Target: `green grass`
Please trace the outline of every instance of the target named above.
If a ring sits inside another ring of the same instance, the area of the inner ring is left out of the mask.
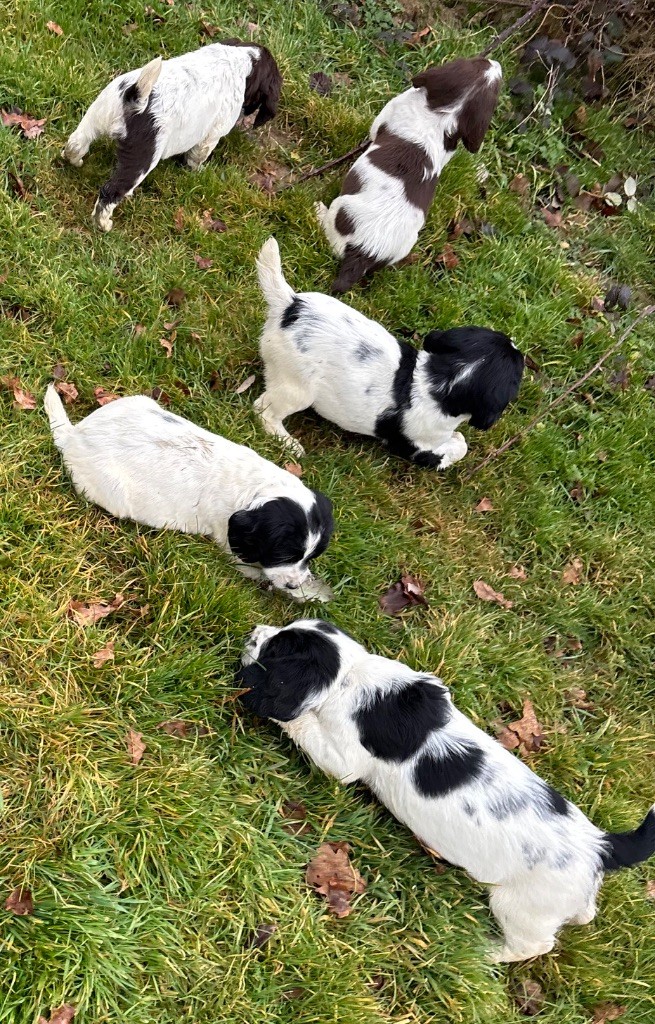
[[[482,957],[492,926],[483,889],[454,868],[440,875],[410,835],[360,788],[341,789],[312,768],[274,728],[248,718],[233,698],[233,670],[245,637],[257,622],[287,623],[302,614],[297,607],[253,588],[207,540],[120,524],[76,497],[53,447],[43,413],[16,410],[3,390],[0,461],[1,903],[18,884],[32,888],[36,913],[23,918],[1,911],[0,1023],[29,1024],[64,1000],[76,1004],[78,1024],[232,1023],[507,1024],[522,1019],[511,995],[526,976],[540,981],[545,994],[543,1024],[582,1024],[603,999],[626,1005],[625,1024],[655,1020],[655,906],[644,894],[654,864],[607,879],[594,925],[564,932],[557,952],[533,964],[494,969]],[[635,826],[655,797],[653,649],[655,598],[654,398],[643,382],[655,372],[655,327],[644,322],[625,345],[631,379],[623,392],[611,384],[612,364],[509,451],[468,481],[465,472],[599,357],[630,318],[590,314],[589,300],[611,279],[630,284],[640,306],[654,290],[655,223],[647,200],[632,217],[589,217],[558,234],[507,187],[517,170],[530,177],[532,198],[555,183],[554,164],[565,161],[589,187],[616,171],[652,176],[654,140],[624,130],[618,109],[589,110],[586,130],[606,151],[602,168],[574,152],[562,126],[571,106],[556,109],[552,127],[514,133],[506,94],[481,155],[458,154],[444,174],[413,264],[385,271],[347,300],[398,333],[476,322],[508,331],[539,365],[542,374],[527,373],[519,400],[489,435],[469,433],[469,458],[443,476],[395,462],[375,445],[304,415],[293,423],[308,450],[304,479],[332,495],[338,521],[334,543],[317,567],[338,594],[326,614],[376,651],[443,674],[461,708],[484,728],[530,699],[550,732],[534,766],[600,824],[617,830]],[[269,157],[293,167],[322,162],[358,143],[383,101],[406,85],[405,70],[481,48],[486,32],[439,26],[423,50],[375,46],[376,8],[357,34],[306,2],[153,3],[165,22],[155,25],[140,3],[9,0],[0,14],[4,40],[0,103],[47,119],[45,133],[35,142],[0,128],[5,191],[0,197],[1,374],[15,374],[40,398],[58,360],[81,392],[72,419],[89,412],[97,384],[124,395],[163,387],[177,412],[281,462],[288,457],[279,443],[263,434],[250,408],[262,380],[256,343],[263,312],[253,260],[262,241],[275,232],[289,277],[298,288],[327,289],[336,265],[311,213],[313,201],[337,193],[338,174],[268,197],[248,181]],[[98,144],[79,172],[64,166],[58,152],[86,106],[116,71],[199,46],[201,18],[239,36],[250,19],[281,62],[287,85],[274,133],[233,134],[197,176],[168,161],[116,211],[114,232],[105,238],[89,228],[94,195],[111,168],[112,147]],[[303,882],[303,867],[324,838],[348,840],[369,886],[351,917],[336,922]],[[395,621],[380,614],[376,599],[404,567],[426,581],[430,607]],[[493,224],[497,233],[454,242],[460,265],[445,273],[437,262],[451,218],[463,215]],[[84,631],[64,614],[70,599],[110,598],[118,591],[127,597],[121,611]],[[285,833],[279,807],[286,798],[305,802],[312,831],[299,837]],[[353,83],[323,99],[308,89],[308,74],[315,70],[347,72]],[[185,740],[167,736],[157,725],[171,717],[203,722],[210,733]],[[511,612],[477,601],[471,583],[481,577],[515,602]],[[248,934],[260,923],[277,923],[277,933],[263,951],[247,950]],[[139,766],[129,764],[125,740],[129,728],[142,732],[147,749]],[[205,208],[226,221],[225,234],[205,234],[196,223]],[[563,586],[560,572],[574,556],[584,563],[579,586]],[[171,318],[180,322],[171,360],[158,342]],[[585,688],[594,709],[576,710],[566,694],[574,685]],[[551,638],[580,640],[581,650],[555,658]],[[113,640],[116,660],[94,670],[91,656]],[[164,301],[170,287],[184,288],[187,302],[174,314]],[[30,202],[13,192],[10,173],[23,178]],[[234,389],[252,371],[259,382],[242,396]],[[506,576],[516,562],[527,567],[527,582]],[[482,495],[492,499],[494,512],[472,512]],[[211,270],[199,271],[193,253],[214,259]],[[482,190],[475,173],[482,162],[491,173]],[[61,38],[45,30],[49,18],[63,26]],[[185,231],[173,227],[176,209],[184,210]],[[23,321],[10,314],[16,303],[30,311]],[[584,496],[576,503],[568,492],[580,481]]]

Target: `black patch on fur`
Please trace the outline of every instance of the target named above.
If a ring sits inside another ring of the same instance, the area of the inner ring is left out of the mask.
[[[602,863],[605,871],[613,871],[639,863],[651,857],[655,852],[655,809],[651,808],[642,823],[633,831],[618,833],[607,833],[605,837],[605,849],[602,855]]]
[[[346,247],[338,275],[332,285],[332,292],[338,294],[347,291],[363,278],[371,274],[377,269],[385,265],[374,257],[368,255],[360,248],[349,243]]]
[[[358,729],[360,742],[372,755],[387,761],[402,762],[416,754],[431,733],[444,727],[451,717],[451,709],[446,688],[428,678],[421,678],[390,692],[378,693],[355,711],[353,717]]]
[[[254,127],[259,127],[274,117],[277,113],[283,82],[277,63],[268,49],[261,45],[234,39],[224,40],[223,45],[246,47],[259,51],[259,56],[253,60],[251,71],[246,79],[243,106],[244,115],[249,115],[257,111],[257,115],[254,122]]]
[[[324,633],[331,635],[335,635],[340,633],[341,631],[336,627],[332,624],[324,620],[321,620],[316,622],[315,628]]]
[[[241,666],[236,675],[236,686],[251,688],[249,692],[241,695],[241,700],[247,708],[262,718],[271,718],[281,721],[290,721],[297,716],[308,699],[319,694],[337,679],[341,660],[337,645],[325,636],[313,629],[301,629],[290,627],[279,632],[262,646],[257,661],[247,666]]]
[[[327,497],[319,492],[314,492],[315,502],[307,514],[299,503],[288,497],[272,498],[257,508],[238,511],[231,516],[228,523],[228,541],[231,551],[247,564],[258,564],[265,568],[299,564],[315,558],[326,549],[334,528],[331,503]],[[312,551],[306,556],[305,552],[310,532],[320,532],[320,539]]]
[[[418,353],[412,346],[402,340],[399,344],[401,351],[401,356],[394,380],[393,391],[393,404],[376,418],[375,435],[382,441],[394,455],[426,468],[436,468],[441,464],[442,457],[426,451],[422,451],[402,432],[402,415],[411,403],[411,390]]]
[[[342,186],[340,195],[354,195],[360,192],[362,187],[360,178],[355,165],[347,173],[342,185]]]
[[[433,798],[442,797],[471,782],[481,774],[484,764],[484,752],[476,744],[464,742],[442,754],[426,753],[418,760],[413,773],[415,786],[423,796]]]
[[[300,317],[302,313],[303,305],[301,298],[296,295],[285,309],[280,320],[280,325],[283,330],[294,325]]]
[[[340,207],[336,215],[334,224],[337,231],[339,231],[343,236],[353,234],[355,230],[355,221],[346,211],[343,207]]]
[[[438,177],[434,172],[433,164],[423,147],[416,143],[405,140],[382,125],[379,129],[375,141],[375,149],[371,148],[366,152],[370,163],[387,174],[403,181],[407,201],[426,213],[432,201]]]
[[[156,145],[158,130],[152,110],[153,93],[151,93],[146,109],[142,112],[126,111],[124,115],[125,125],[125,136],[117,141],[117,163],[111,178],[100,188],[98,212],[107,205],[116,204],[135,186],[141,176],[145,174],[152,167]],[[128,89],[124,95],[124,100],[127,95]]]
[[[569,812],[569,805],[565,798],[552,787],[548,784],[544,784],[546,793],[548,798],[548,802],[550,809],[553,813],[558,815],[567,816]]]
[[[425,88],[430,109],[439,111],[455,106],[465,100],[458,114],[456,134],[449,136],[447,147],[454,148],[460,139],[468,151],[475,152],[479,150],[496,107],[501,83],[500,79],[490,84],[485,77],[490,67],[489,61],[484,58],[466,59],[462,58],[438,67],[427,69],[416,76],[411,83],[416,88]]]
[[[431,355],[428,365],[432,397],[446,415],[455,417],[469,415],[469,425],[485,431],[495,424],[507,406],[518,394],[524,367],[524,358],[505,334],[474,326],[432,332],[426,336],[422,348]],[[463,376],[460,382],[455,379],[473,363],[477,363],[472,372]]]
[[[364,341],[361,341],[355,350],[355,357],[360,361],[367,361],[373,358],[379,354],[379,350],[375,346],[371,345]]]

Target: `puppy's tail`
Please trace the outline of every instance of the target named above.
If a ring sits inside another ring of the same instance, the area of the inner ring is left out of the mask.
[[[147,107],[151,92],[160,75],[162,67],[162,57],[158,56],[148,63],[140,72],[138,79],[126,89],[122,97],[124,106],[132,113],[143,113]]]
[[[278,244],[274,237],[270,237],[262,247],[256,260],[259,283],[271,313],[281,313],[295,299],[295,293],[284,277]]]
[[[46,391],[44,402],[44,407],[49,420],[50,426],[55,444],[62,451],[63,447],[66,438],[73,428],[73,427],[65,411],[64,406],[53,384],[50,384]]]
[[[647,859],[655,853],[655,805],[653,805],[642,823],[633,831],[621,833],[606,833],[605,838],[605,849],[602,856],[603,865],[606,871],[611,871],[634,865]]]

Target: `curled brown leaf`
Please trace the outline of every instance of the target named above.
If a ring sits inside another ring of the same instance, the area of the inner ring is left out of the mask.
[[[78,625],[85,627],[95,624],[96,622],[118,610],[124,603],[124,595],[117,593],[111,601],[107,602],[102,601],[89,603],[72,600],[69,603],[67,611],[68,616],[74,620]]]
[[[348,843],[327,843],[322,844],[306,870],[306,882],[327,900],[330,911],[337,917],[347,917],[353,910],[350,901],[353,895],[364,893],[367,884],[355,866],[350,863],[349,856],[350,848]]]
[[[496,603],[507,610],[513,608],[513,602],[505,598],[501,592],[496,591],[488,584],[481,580],[476,580],[473,584],[474,591],[478,598],[484,601]]]
[[[6,910],[13,913],[18,916],[25,916],[33,914],[34,910],[34,904],[30,888],[16,887],[7,898],[4,905]]]

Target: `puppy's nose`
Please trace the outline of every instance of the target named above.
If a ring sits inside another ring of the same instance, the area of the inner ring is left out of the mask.
[[[294,583],[288,582],[290,583],[285,584],[285,588],[291,590],[296,590],[302,585],[299,583]]]

